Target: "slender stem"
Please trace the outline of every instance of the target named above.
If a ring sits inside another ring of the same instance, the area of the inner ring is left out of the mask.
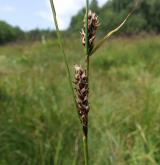
[[[86,19],[85,32],[86,36],[85,34],[85,45],[87,58],[86,62],[87,72],[87,77],[88,87],[89,85],[89,42],[88,27],[88,20],[89,4],[89,0],[86,0]],[[89,160],[88,155],[88,113],[87,116],[87,125],[85,126],[83,126],[83,141],[84,153],[85,165],[88,165]]]
[[[86,18],[85,32],[86,36],[85,34],[85,41],[86,53],[88,57],[89,54],[89,45],[88,32],[88,19],[89,5],[89,0],[86,0],[86,16],[85,20]]]
[[[72,94],[74,101],[76,107],[76,101],[74,93],[74,89],[73,88],[71,75],[69,67],[67,58],[63,47],[63,43],[62,39],[58,25],[57,19],[56,16],[56,12],[53,0],[50,0],[51,10],[52,8],[53,17],[56,29],[57,36],[60,48],[62,52],[64,59],[65,64],[66,66],[68,78],[69,83],[72,93]]]
[[[89,76],[90,64],[90,56],[88,54],[86,61],[87,72],[87,76],[88,88],[89,86]]]
[[[88,165],[88,159],[89,161],[88,156],[88,135],[87,137],[88,131],[88,126],[84,126],[83,129],[83,143],[84,153],[85,165]]]

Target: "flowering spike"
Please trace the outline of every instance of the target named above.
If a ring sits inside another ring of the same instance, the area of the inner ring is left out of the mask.
[[[88,119],[87,118],[88,115],[87,115],[89,111],[88,94],[88,81],[86,73],[86,71],[82,69],[82,67],[78,65],[75,65],[75,89],[76,101],[77,105],[78,113],[80,117],[81,122],[83,126],[87,126]]]
[[[93,49],[94,45],[94,41],[96,37],[96,34],[97,28],[99,25],[98,16],[95,14],[97,13],[95,13],[90,10],[88,14],[88,30],[89,46],[89,52],[90,54]],[[84,47],[85,45],[85,39],[86,35],[85,30],[85,23],[86,25],[85,21],[86,23],[85,18],[83,22],[83,27],[81,33],[81,40]]]

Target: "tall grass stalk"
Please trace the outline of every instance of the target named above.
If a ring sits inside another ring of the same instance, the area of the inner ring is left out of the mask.
[[[87,73],[87,77],[88,87],[89,85],[89,43],[88,28],[88,20],[89,4],[89,0],[86,0],[86,14],[85,23],[86,21],[85,30],[86,35],[85,38],[85,46],[87,58],[86,61]],[[83,126],[83,141],[84,153],[85,165],[88,165],[89,158],[88,157],[88,121],[87,121],[87,125],[85,126]],[[88,113],[87,115],[87,119],[88,119]]]
[[[58,25],[56,14],[56,12],[53,0],[50,0],[50,3],[53,15],[54,23],[56,28],[56,32],[58,40],[59,46],[63,55],[64,60],[65,64],[68,77],[68,79],[69,83],[73,98],[75,105],[76,107],[76,102],[74,94],[74,91],[72,83],[71,73],[70,71],[68,62],[67,57],[64,50],[62,37],[61,36],[60,31]]]
[[[67,58],[63,47],[63,43],[62,39],[58,25],[56,15],[56,13],[53,0],[50,0],[51,8],[52,8],[53,16],[56,28],[56,29],[59,45],[63,55],[65,64],[66,66],[69,83],[72,91],[73,98],[75,102],[81,122],[83,131],[83,143],[84,157],[85,165],[89,165],[88,146],[88,113],[90,108],[89,107],[89,82],[90,62],[90,58],[93,53],[100,48],[105,41],[116,32],[120,30],[121,28],[126,22],[135,9],[135,8],[131,11],[121,24],[116,28],[114,29],[105,36],[99,42],[95,47],[94,45],[94,41],[96,37],[96,32],[99,25],[99,22],[98,17],[95,12],[90,11],[89,8],[89,0],[86,0],[86,12],[83,26],[81,34],[82,43],[85,47],[86,55],[86,68],[84,69],[79,65],[75,65],[75,93],[72,85],[72,81],[70,72]]]

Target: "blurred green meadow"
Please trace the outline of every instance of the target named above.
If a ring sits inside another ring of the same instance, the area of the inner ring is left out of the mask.
[[[81,128],[77,113],[73,103],[72,97],[67,78],[63,57],[58,46],[57,39],[43,44],[40,42],[16,44],[10,44],[0,47],[0,165],[83,165],[83,154]],[[90,103],[91,109],[89,115],[89,161],[91,165],[160,165],[160,36],[144,36],[146,37],[122,38],[113,39],[109,41],[98,51],[91,57],[90,92]],[[84,51],[79,39],[71,38],[64,39],[65,49],[69,62],[72,73],[74,73],[73,65],[82,63],[85,55]]]

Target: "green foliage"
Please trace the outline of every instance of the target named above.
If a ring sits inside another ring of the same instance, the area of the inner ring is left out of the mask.
[[[136,34],[142,32],[152,32],[159,33],[160,31],[160,9],[159,11],[160,5],[160,1],[158,0],[139,0],[138,3],[138,7],[128,22],[123,28],[119,34],[130,34],[128,35]],[[99,16],[100,22],[100,33],[104,35],[107,32],[113,29],[119,25],[124,19],[127,15],[134,7],[135,0],[113,0],[107,1],[105,5],[101,8],[100,9],[97,5],[97,1],[93,0],[90,5],[92,10],[97,12]],[[81,19],[84,12],[81,12],[84,10],[82,10],[75,16],[74,16],[71,22],[70,31],[72,30],[77,31],[82,27],[82,24]]]
[[[3,44],[9,42],[22,40],[39,41],[43,39],[50,39],[56,37],[56,33],[55,32],[50,30],[51,29],[42,30],[44,29],[34,29],[30,31],[26,32],[22,31],[19,27],[14,27],[3,21],[0,21],[0,44]]]
[[[0,21],[0,44],[2,44],[10,41],[14,41],[19,39],[23,37],[24,35],[24,33],[17,27],[13,27],[5,22],[4,21]]]
[[[133,35],[131,34],[137,34],[143,31],[147,25],[147,23],[145,19],[140,15],[133,15],[128,21],[128,23],[124,27],[120,33],[124,33],[129,35],[129,34]]]
[[[148,30],[153,31],[160,32],[160,9],[159,11],[160,5],[160,1],[158,0],[153,0],[151,1],[147,0],[143,2],[142,0],[141,4],[142,10],[144,14],[145,19],[146,18],[148,26]]]
[[[98,14],[99,13],[99,9],[97,0],[92,0],[90,6],[90,10],[91,10],[95,12]]]
[[[50,30],[51,29],[42,30],[44,29],[35,29],[31,30],[25,33],[26,39],[32,41],[39,41],[43,38],[48,39],[55,38],[56,37],[56,33],[55,32]]]
[[[70,33],[76,32],[81,30],[80,26],[81,28],[83,23],[85,12],[85,8],[83,8],[83,9],[79,11],[77,15],[72,17],[72,18],[69,31],[70,31]]]
[[[80,165],[84,164],[82,154],[83,150],[82,145],[81,133],[79,120],[76,116],[76,111],[73,106],[72,101],[71,92],[69,88],[62,57],[59,51],[57,40],[44,45],[37,42],[35,44],[29,43],[22,45],[7,46],[0,47],[0,140],[0,164],[5,165],[46,165],[59,164],[66,165],[75,164]],[[90,164],[95,165],[115,165],[119,164],[126,165],[153,165],[160,164],[160,150],[159,146],[160,142],[160,129],[159,125],[160,117],[160,67],[159,63],[160,41],[159,36],[155,37],[124,39],[111,40],[92,56],[91,64],[90,95],[91,110],[89,116],[90,129],[89,136]],[[79,39],[71,38],[67,38],[64,42],[66,52],[69,57],[70,65],[70,69],[76,63],[80,61],[84,58],[82,49]]]

